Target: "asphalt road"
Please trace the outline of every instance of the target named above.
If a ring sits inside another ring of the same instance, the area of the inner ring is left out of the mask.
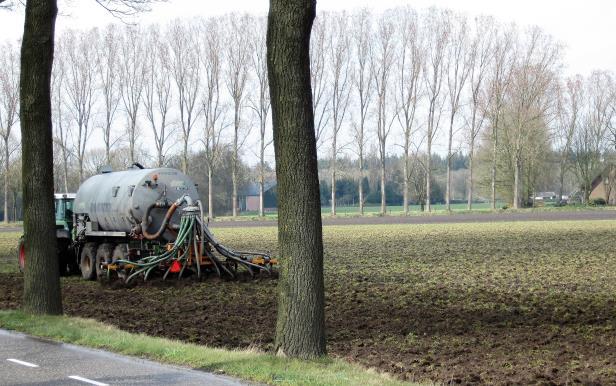
[[[517,221],[564,221],[587,220],[616,220],[616,210],[580,210],[578,211],[550,211],[498,213],[470,213],[446,215],[441,214],[429,215],[394,216],[339,217],[335,218],[323,218],[323,225],[360,225],[383,224],[420,224],[500,222]],[[239,221],[210,221],[210,228],[251,227],[277,226],[277,222],[272,220],[254,221],[237,220]]]
[[[198,385],[221,386],[243,385],[238,381],[227,377],[194,370],[159,364],[154,362],[123,356],[99,350],[88,349],[73,345],[58,343],[31,337],[21,334],[0,330],[0,385],[108,385]]]

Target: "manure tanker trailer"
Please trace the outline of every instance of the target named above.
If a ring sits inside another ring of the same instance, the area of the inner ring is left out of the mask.
[[[276,261],[268,253],[236,251],[217,242],[208,228],[196,185],[189,177],[176,169],[166,168],[145,169],[139,163],[127,170],[115,172],[107,170],[84,181],[76,194],[56,194],[56,234],[58,241],[58,259],[61,273],[80,272],[83,278],[89,280],[118,277],[128,282],[138,277],[146,279],[154,274],[160,274],[165,280],[169,275],[180,277],[190,274],[200,277],[209,271],[221,276],[235,277],[241,268],[252,276],[262,271],[270,272]],[[22,270],[27,266],[23,236],[19,246],[19,265]]]

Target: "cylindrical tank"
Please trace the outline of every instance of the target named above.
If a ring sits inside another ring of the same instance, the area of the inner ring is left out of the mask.
[[[169,168],[141,169],[135,168],[128,170],[98,174],[88,179],[81,184],[75,198],[74,211],[77,215],[82,214],[87,214],[91,222],[101,231],[115,231],[130,232],[136,224],[141,223],[145,212],[153,203],[165,201],[171,204],[184,195],[188,195],[194,200],[200,199],[194,182],[187,176],[178,170]],[[148,233],[158,231],[168,208],[155,208],[150,211],[151,222],[148,228]],[[171,219],[170,224],[179,224],[181,211],[177,210]],[[169,231],[163,235],[169,239]]]

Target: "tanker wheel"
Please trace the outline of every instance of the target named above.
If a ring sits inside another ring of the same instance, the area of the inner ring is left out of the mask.
[[[82,278],[88,280],[92,280],[96,279],[96,265],[97,243],[86,243],[82,250],[80,262],[80,266]]]
[[[19,272],[24,273],[25,268],[26,256],[25,249],[25,245],[23,236],[21,236],[18,243],[18,256]]]
[[[106,271],[100,266],[104,263],[107,263],[111,262],[114,249],[114,245],[110,243],[104,243],[99,245],[97,249],[96,258],[96,264],[95,268],[96,272],[96,277],[100,280],[106,277]]]

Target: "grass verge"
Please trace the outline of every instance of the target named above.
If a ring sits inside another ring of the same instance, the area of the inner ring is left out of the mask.
[[[247,380],[270,384],[287,385],[402,385],[403,383],[383,374],[337,359],[325,358],[313,361],[304,361],[277,357],[255,350],[228,350],[190,344],[168,339],[151,337],[141,334],[132,334],[93,320],[80,318],[61,316],[32,316],[19,311],[0,311],[0,328],[19,331],[31,335],[84,346],[112,351],[118,353],[206,371],[225,374]]]

